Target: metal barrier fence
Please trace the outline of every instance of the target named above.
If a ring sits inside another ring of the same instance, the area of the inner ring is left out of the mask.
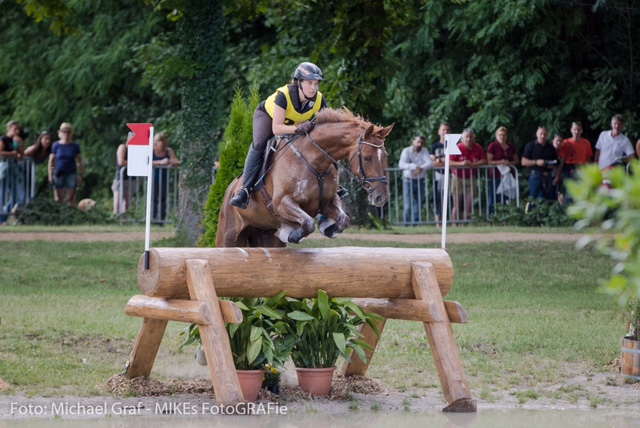
[[[0,158],[0,222],[5,222],[11,213],[18,208],[22,208],[35,197],[35,174],[36,166],[31,158],[25,158],[21,160]]]
[[[477,168],[461,167],[451,169],[449,199],[447,206],[447,215],[448,223],[470,223],[485,218],[489,218],[496,204],[514,204],[520,207],[519,177],[517,167],[509,166],[516,187],[501,188],[502,177],[495,166],[482,166]],[[390,191],[390,200],[378,213],[392,225],[423,225],[440,223],[444,182],[443,168],[435,168],[427,173],[423,180],[410,180],[403,178],[402,169],[396,168],[387,169]],[[459,178],[453,173],[455,169],[462,171],[470,169]]]
[[[146,222],[147,177],[129,177],[125,166],[119,172],[119,179],[115,180],[112,189],[114,193],[114,214],[118,217],[121,224],[127,222]],[[176,213],[178,203],[179,175],[179,168],[165,166],[153,167],[153,184],[151,222],[157,224],[172,223]]]

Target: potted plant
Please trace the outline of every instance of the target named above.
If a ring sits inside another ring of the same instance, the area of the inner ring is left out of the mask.
[[[326,396],[330,390],[336,362],[340,356],[350,361],[351,350],[362,360],[366,362],[364,348],[371,349],[369,344],[357,338],[363,337],[358,328],[361,324],[369,323],[378,335],[376,324],[383,319],[378,315],[365,312],[349,299],[331,298],[322,290],[318,290],[317,299],[299,299],[285,298],[286,315],[284,319],[288,335],[293,338],[291,356],[296,369],[300,386],[307,392]],[[320,382],[316,385],[316,380]]]
[[[272,374],[280,372],[290,352],[293,338],[285,334],[286,326],[283,320],[284,312],[276,308],[284,298],[284,291],[273,297],[269,298],[253,298],[231,299],[241,309],[243,316],[243,321],[238,324],[227,323],[226,328],[229,335],[232,354],[245,399],[249,401],[255,401],[259,393],[265,377],[265,368],[268,367]],[[190,325],[187,330],[188,336],[180,349],[188,345],[201,343],[197,325]],[[278,385],[271,380],[274,376],[270,376],[269,388],[273,391],[278,389]]]
[[[601,288],[604,292],[616,296],[620,304],[627,309],[626,335],[622,338],[621,373],[640,382],[640,269],[638,265],[640,258],[640,201],[640,162],[633,160],[630,166],[633,173],[629,174],[621,166],[602,173],[597,165],[589,165],[581,168],[578,182],[568,182],[567,187],[575,202],[568,210],[569,214],[578,220],[576,227],[599,226],[603,233],[597,238],[584,239],[581,244],[585,245],[594,240],[598,241],[598,249],[617,262],[609,281]],[[606,179],[611,183],[606,186],[602,185]]]

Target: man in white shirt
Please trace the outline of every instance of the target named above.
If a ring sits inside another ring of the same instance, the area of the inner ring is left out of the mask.
[[[596,148],[594,159],[598,164],[601,170],[609,169],[614,166],[629,162],[629,160],[636,157],[634,149],[629,139],[621,132],[624,128],[624,120],[621,115],[617,114],[611,118],[611,131],[602,131],[596,143],[595,150]]]
[[[404,222],[406,226],[411,223],[418,223],[421,218],[421,211],[423,203],[426,199],[425,184],[426,170],[433,168],[433,162],[428,151],[424,148],[425,140],[424,136],[416,136],[413,141],[411,146],[404,148],[400,157],[399,166],[403,171]]]

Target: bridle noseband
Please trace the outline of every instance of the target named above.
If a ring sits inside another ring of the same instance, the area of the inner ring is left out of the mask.
[[[359,164],[358,166],[358,170],[362,175],[362,179],[352,174],[359,182],[362,188],[366,190],[368,194],[371,193],[379,187],[387,184],[387,177],[385,176],[367,178],[364,169],[362,161],[361,147],[365,144],[375,148],[379,149],[384,147],[384,141],[378,145],[370,143],[364,140],[364,135],[367,130],[363,130],[360,136],[358,144],[358,150],[348,161],[350,165],[354,157],[357,155]],[[381,182],[377,186],[373,187],[372,182]]]

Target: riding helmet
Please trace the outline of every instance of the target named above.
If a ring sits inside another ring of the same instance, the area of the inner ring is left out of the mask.
[[[298,65],[293,75],[293,78],[299,81],[306,80],[316,80],[320,81],[323,80],[323,76],[322,72],[319,67],[314,64],[310,62],[303,62]]]

